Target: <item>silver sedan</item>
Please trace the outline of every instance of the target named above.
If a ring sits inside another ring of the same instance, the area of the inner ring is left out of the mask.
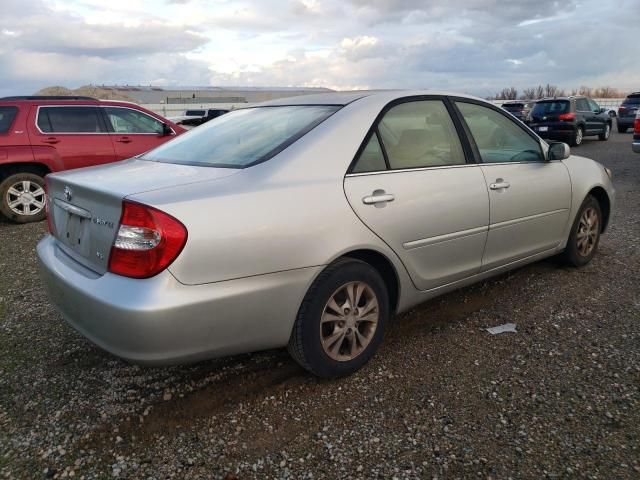
[[[283,99],[231,112],[141,156],[118,163],[50,175],[47,179],[50,234],[37,245],[44,283],[65,319],[94,343],[116,355],[137,363],[166,364],[285,346],[301,365],[320,377],[346,375],[361,367],[377,350],[390,316],[448,291],[549,256],[560,255],[569,264],[579,267],[592,260],[612,212],[615,197],[610,172],[592,159],[572,156],[564,143],[547,144],[508,113],[478,98],[426,91],[358,91]]]

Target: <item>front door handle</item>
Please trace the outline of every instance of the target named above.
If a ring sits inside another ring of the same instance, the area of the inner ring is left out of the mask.
[[[122,143],[130,143],[132,140],[128,137],[122,137],[118,139],[115,141]]]
[[[489,188],[493,190],[498,190],[505,189],[510,187],[510,183],[505,181],[501,178],[497,178],[495,183],[490,183]]]
[[[376,190],[369,196],[367,196],[362,199],[363,203],[368,205],[385,203],[394,201],[396,197],[392,194],[388,194],[383,190]]]
[[[44,143],[51,144],[55,144],[59,143],[60,140],[55,137],[49,137],[46,139],[41,141]]]

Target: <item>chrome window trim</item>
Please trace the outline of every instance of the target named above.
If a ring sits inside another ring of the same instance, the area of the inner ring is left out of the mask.
[[[49,136],[64,135],[119,135],[123,136],[132,135],[151,135],[158,136],[158,133],[130,133],[106,132],[43,132],[39,127],[37,123],[41,108],[77,107],[94,108],[98,109],[107,107],[110,108],[119,108],[133,110],[148,116],[159,122],[160,120],[138,109],[124,106],[98,105],[89,105],[85,104],[77,105],[53,105],[38,105],[37,108],[34,123],[36,129],[40,134]],[[169,125],[172,132],[171,135],[176,135],[175,130]]]

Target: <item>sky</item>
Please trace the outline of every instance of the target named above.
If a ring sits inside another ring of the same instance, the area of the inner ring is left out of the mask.
[[[379,88],[418,88],[446,90],[470,93],[485,97],[509,86],[521,88],[550,83],[566,88],[607,85],[625,90],[640,90],[640,66],[638,60],[638,34],[640,30],[640,0],[449,0],[445,1],[385,0],[0,0],[0,95],[30,94],[45,86],[60,85],[74,88],[86,84],[257,86],[299,86],[344,89]]]

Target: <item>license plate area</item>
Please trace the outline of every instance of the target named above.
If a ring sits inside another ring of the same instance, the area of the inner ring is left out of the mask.
[[[57,237],[62,243],[73,251],[83,256],[87,256],[89,252],[91,230],[90,232],[91,220],[91,216],[88,211],[79,208],[63,202],[55,202],[55,213]]]
[[[537,131],[543,132],[547,132],[548,130],[548,126],[541,126],[537,128],[539,130]]]

